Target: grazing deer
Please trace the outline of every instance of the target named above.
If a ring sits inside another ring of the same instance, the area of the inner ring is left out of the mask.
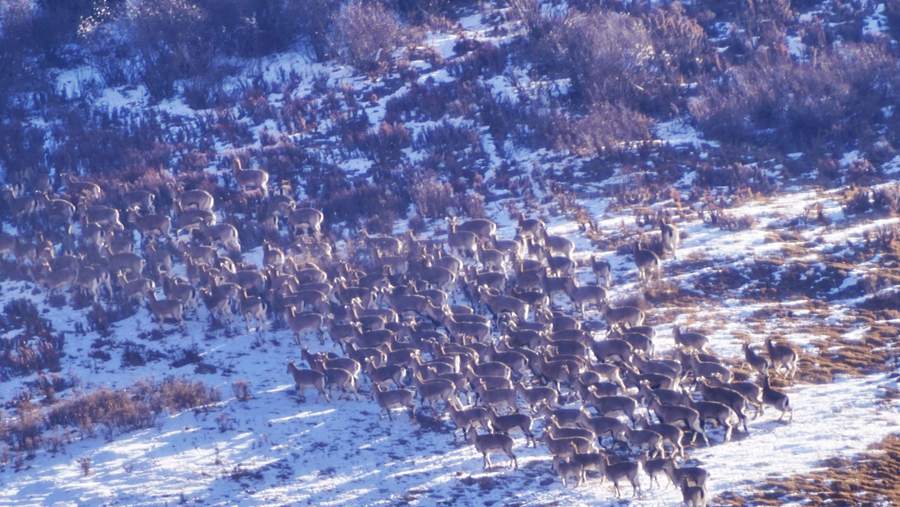
[[[796,351],[788,344],[776,343],[770,338],[766,338],[765,344],[772,366],[776,371],[783,366],[786,370],[787,378],[792,379],[796,373],[797,369],[798,355]]]
[[[628,428],[626,434],[628,439],[629,447],[635,447],[642,451],[646,450],[651,457],[658,457],[665,458],[665,450],[663,445],[664,439],[660,434],[655,431],[647,429],[632,429]]]
[[[469,434],[468,441],[474,445],[477,450],[483,454],[483,468],[486,470],[492,467],[492,465],[489,454],[492,452],[503,452],[511,461],[515,470],[518,469],[517,459],[512,450],[513,446],[513,440],[507,435],[500,433],[490,433],[482,435],[473,432]]]
[[[296,390],[302,402],[306,400],[303,392],[306,387],[314,387],[320,396],[330,402],[330,397],[325,388],[325,375],[321,372],[310,369],[298,369],[292,359],[288,363],[287,370],[292,376],[294,380]]]
[[[771,387],[768,375],[762,375],[761,377],[763,389],[763,403],[766,405],[773,406],[781,412],[779,419],[779,421],[783,420],[784,414],[790,412],[790,417],[789,422],[792,422],[793,415],[793,411],[787,395]]]
[[[389,420],[393,421],[391,410],[397,408],[404,408],[408,409],[410,419],[413,420],[415,407],[414,402],[414,390],[403,388],[392,390],[388,390],[376,383],[374,386],[374,396],[376,401],[379,406],[387,415]]]

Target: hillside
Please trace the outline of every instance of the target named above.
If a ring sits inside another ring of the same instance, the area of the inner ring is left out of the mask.
[[[599,505],[617,503],[611,469],[634,466],[640,492],[620,477],[621,502],[669,506],[683,500],[677,480],[646,475],[652,464],[636,436],[658,421],[685,430],[685,456],[672,460],[674,468],[700,466],[709,473],[701,494],[707,503],[898,502],[895,462],[869,447],[893,448],[900,423],[898,337],[900,333],[900,58],[900,3],[893,1],[541,1],[135,0],[15,0],[0,8],[0,230],[0,505],[312,504],[317,505]],[[531,417],[536,446],[518,428],[510,432],[517,468],[496,448],[488,469],[447,405],[468,405]],[[605,470],[588,470],[585,484],[563,483],[545,433],[584,434],[591,416],[628,431],[588,438]],[[654,396],[698,410],[727,412],[732,436],[710,420],[701,421],[709,446],[677,417],[669,422]],[[414,410],[385,412],[376,401],[375,367],[399,369],[381,383],[393,393],[413,392]],[[509,389],[513,402],[488,402],[514,382],[553,393],[554,402],[533,410],[523,389]],[[308,378],[325,375],[330,401],[312,386],[298,393],[289,360]],[[761,392],[764,378],[774,387],[760,416],[746,390]],[[431,405],[420,396],[439,384],[453,393]],[[330,384],[353,376],[357,395]],[[854,463],[859,472],[841,482],[840,469]],[[769,364],[754,369],[745,347]],[[789,399],[789,412],[776,407],[781,394]],[[584,413],[567,424],[566,409]]]

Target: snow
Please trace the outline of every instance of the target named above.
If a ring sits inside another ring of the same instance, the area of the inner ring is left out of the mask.
[[[871,37],[883,36],[888,30],[888,22],[887,17],[885,14],[885,7],[884,3],[879,3],[874,7],[874,12],[863,20],[863,35]]]
[[[674,146],[683,145],[690,145],[696,148],[700,148],[704,145],[713,146],[718,146],[718,142],[704,140],[696,130],[688,124],[686,119],[681,118],[659,123],[654,127],[654,133],[659,140]]]

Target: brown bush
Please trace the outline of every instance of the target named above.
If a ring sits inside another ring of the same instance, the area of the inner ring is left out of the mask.
[[[416,208],[418,214],[429,219],[446,217],[450,215],[450,210],[458,204],[452,185],[438,179],[435,173],[431,172],[415,178],[410,187],[410,193],[412,201]]]
[[[880,106],[897,98],[900,88],[897,76],[900,71],[897,62],[875,44],[848,44],[822,55],[810,62],[798,62],[788,58],[770,58],[761,54],[746,65],[731,68],[721,80],[710,80],[701,86],[700,95],[689,102],[689,111],[710,136],[733,141],[766,140],[786,146],[830,140],[839,141],[857,137],[869,131],[880,115]]]
[[[571,78],[573,90],[586,104],[627,102],[637,100],[648,87],[653,75],[650,64],[653,56],[653,44],[648,30],[640,19],[624,14],[595,9],[585,14],[576,14],[553,27],[554,33],[548,36],[564,59],[564,68]]]
[[[337,55],[346,62],[362,70],[368,71],[376,68],[389,59],[390,55],[402,42],[401,26],[396,17],[379,2],[368,2],[354,0],[342,7],[335,15],[332,37],[332,46]]]

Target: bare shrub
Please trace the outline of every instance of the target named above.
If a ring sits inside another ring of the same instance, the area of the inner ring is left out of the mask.
[[[642,114],[625,106],[606,102],[602,102],[594,105],[586,116],[571,123],[568,146],[573,152],[594,155],[610,149],[622,148],[628,145],[648,139],[650,135],[649,127],[653,124],[650,119]]]
[[[414,179],[411,184],[410,191],[412,201],[416,208],[418,214],[426,218],[432,219],[445,217],[450,215],[450,209],[456,205],[456,196],[452,186],[446,182],[439,180],[432,171]]]
[[[713,136],[734,141],[768,140],[785,145],[798,142],[813,142],[828,139],[839,141],[868,131],[879,115],[881,105],[896,99],[898,92],[898,65],[879,46],[871,44],[848,44],[820,56],[811,62],[798,62],[789,58],[775,59],[759,56],[746,65],[731,68],[721,80],[707,81],[702,87],[700,96],[689,102],[690,112],[703,128]]]
[[[706,33],[697,21],[686,14],[684,9],[680,3],[674,3],[666,8],[656,8],[647,17],[647,24],[657,56],[667,67],[676,69],[682,73],[689,75],[696,73],[700,68],[703,58],[709,50]]]
[[[332,46],[337,54],[346,62],[362,70],[373,70],[388,59],[391,52],[402,43],[401,27],[396,17],[379,2],[367,2],[355,0],[343,6],[335,15],[332,39]]]
[[[650,34],[640,19],[624,14],[595,9],[585,14],[578,14],[553,28],[559,31],[553,38],[565,60],[565,67],[572,80],[573,91],[589,103],[629,101],[643,95],[652,77],[650,65],[654,52]]]
[[[83,476],[88,476],[90,473],[92,462],[91,457],[87,456],[78,459],[77,461],[82,472]]]
[[[249,383],[243,379],[239,379],[232,383],[232,390],[234,395],[237,400],[242,401],[247,401],[252,399],[252,395]]]
[[[893,184],[880,187],[876,189],[854,186],[848,189],[844,195],[843,210],[849,214],[859,214],[874,213],[879,215],[894,216],[900,213],[900,184]]]

